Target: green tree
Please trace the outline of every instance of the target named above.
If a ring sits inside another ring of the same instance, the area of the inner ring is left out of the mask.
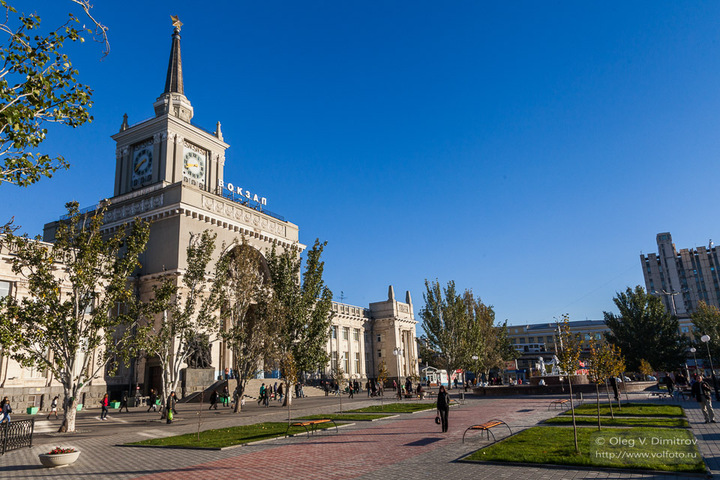
[[[0,304],[0,344],[22,365],[49,370],[63,386],[65,416],[60,431],[75,431],[75,413],[80,395],[90,380],[101,377],[109,362],[127,348],[132,339],[133,329],[126,328],[123,336],[117,338],[119,327],[128,327],[126,316],[112,314],[115,306],[131,300],[134,294],[127,280],[139,265],[138,256],[144,251],[149,235],[148,224],[138,219],[111,238],[104,239],[101,231],[106,207],[102,205],[91,214],[81,214],[75,201],[67,205],[68,217],[58,227],[54,244],[43,243],[35,239],[9,234],[2,238],[2,246],[13,252],[12,271],[26,279],[28,295],[20,299],[12,296],[5,297]]]
[[[221,320],[218,333],[232,353],[233,370],[236,380],[234,411],[239,412],[241,403],[239,400],[243,397],[248,379],[253,378],[258,366],[258,359],[263,357],[272,345],[277,333],[277,324],[276,303],[269,285],[269,275],[266,271],[261,254],[249,245],[243,236],[241,243],[235,242],[229,249],[223,248],[227,252],[218,262],[213,289],[217,294],[221,307]],[[281,362],[281,368],[289,364]]]
[[[269,254],[267,261],[279,319],[278,336],[276,345],[280,359],[289,353],[293,356],[294,364],[299,372],[310,372],[325,366],[329,360],[325,347],[333,314],[332,309],[332,293],[323,281],[324,262],[320,259],[326,243],[316,240],[312,248],[306,252],[305,271],[300,275],[302,261],[298,251],[294,248],[278,253],[274,247]],[[286,384],[286,392],[290,391],[291,385],[288,378],[284,375]],[[285,403],[291,402],[292,396],[286,394]]]
[[[559,325],[559,332],[558,339],[559,349],[557,353],[558,361],[558,368],[567,375],[569,390],[572,415],[575,449],[576,453],[579,453],[577,433],[572,386],[572,378],[579,366],[579,362],[582,349],[582,341],[579,334],[573,334],[570,328],[568,315],[564,315],[563,320]]]
[[[0,68],[0,184],[5,182],[24,187],[32,184],[44,177],[51,177],[56,170],[68,168],[69,164],[62,156],[55,156],[36,150],[47,137],[47,124],[60,124],[75,128],[93,119],[88,112],[92,105],[90,88],[78,81],[78,70],[73,68],[70,58],[66,52],[66,44],[84,41],[83,34],[91,31],[80,26],[80,20],[71,12],[67,23],[48,33],[41,33],[41,18],[36,14],[18,14],[16,9],[6,0],[0,0],[0,8],[5,9],[5,21],[0,24],[0,32],[6,35],[5,43],[0,46],[0,57],[2,61]],[[108,48],[106,28],[93,18],[90,12],[91,5],[85,0],[71,0],[84,10],[86,17],[95,25],[95,33]]]
[[[425,333],[420,342],[423,346],[423,356],[436,359],[440,367],[450,372],[460,368],[464,370],[481,370],[485,373],[492,368],[501,366],[504,361],[514,359],[517,355],[508,340],[506,324],[496,325],[494,308],[485,304],[469,290],[459,294],[453,281],[448,282],[447,287],[442,289],[437,281],[429,283],[426,279],[425,305],[420,312]]]
[[[137,336],[137,341],[141,343],[146,355],[157,357],[162,367],[162,388],[161,397],[164,401],[170,392],[178,389],[181,371],[190,356],[194,353],[198,333],[210,331],[217,325],[219,302],[217,295],[211,295],[207,280],[211,276],[210,261],[215,248],[215,235],[206,230],[200,234],[192,234],[186,251],[187,257],[187,267],[181,279],[174,275],[164,280],[155,290],[151,311],[155,313],[159,312],[160,318],[151,318]]]
[[[640,285],[633,289],[627,288],[625,292],[619,292],[613,300],[619,311],[619,316],[608,312],[604,312],[605,322],[610,331],[605,334],[607,341],[619,347],[626,357],[628,367],[635,372],[639,367],[641,359],[646,359],[655,367],[671,371],[684,361],[687,341],[679,332],[679,326],[677,318],[666,312],[660,298],[647,294]]]
[[[707,353],[707,346],[698,341],[701,336],[706,334],[710,336],[711,340],[708,344],[712,357],[716,359],[720,357],[720,309],[701,301],[698,306],[697,310],[691,315],[692,321],[696,332],[695,339],[695,348],[700,352]]]

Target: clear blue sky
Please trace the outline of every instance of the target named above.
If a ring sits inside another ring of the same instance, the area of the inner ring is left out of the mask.
[[[301,242],[326,239],[326,280],[338,300],[361,306],[384,299],[391,283],[400,298],[410,289],[418,313],[423,304],[424,279],[454,280],[495,307],[497,318],[513,324],[544,322],[568,312],[573,320],[602,318],[617,291],[643,283],[639,253],[656,251],[655,234],[670,230],[679,249],[720,240],[716,210],[720,143],[720,2],[641,1],[633,2],[348,2],[324,1],[208,2],[127,0],[123,2],[95,2],[94,15],[108,26],[112,51],[101,61],[101,47],[89,42],[71,49],[82,80],[94,89],[94,122],[77,129],[53,129],[44,149],[65,154],[72,168],[25,190],[5,185],[0,190],[2,205],[29,234],[41,233],[43,224],[63,214],[65,202],[74,198],[84,207],[113,194],[115,148],[112,139],[127,112],[131,125],[153,116],[152,103],[163,89],[172,33],[170,13],[181,18],[185,92],[195,109],[194,123],[211,131],[220,120],[227,143],[225,178],[265,194],[270,208],[300,226]],[[19,9],[36,8],[46,26],[56,25],[64,12],[78,10],[67,0],[20,2]]]

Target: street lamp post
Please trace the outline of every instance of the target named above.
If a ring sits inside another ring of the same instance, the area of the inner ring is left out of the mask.
[[[697,361],[695,353],[696,353],[696,348],[692,347],[688,350],[693,354],[695,370],[697,373]],[[686,371],[688,382],[690,381],[690,377],[689,372],[686,365]]]
[[[392,351],[396,358],[397,378],[398,398],[401,398],[401,389],[400,368],[400,357],[401,357],[403,353],[403,349],[401,348],[396,348]]]
[[[710,355],[709,343],[711,339],[709,335],[706,334],[701,337],[701,341],[706,344],[707,349],[708,353],[708,357],[711,365],[711,369],[713,384],[715,392],[716,400],[720,402],[720,392],[718,388],[717,380],[715,374],[711,354]]]
[[[474,366],[475,368],[476,382],[476,386],[477,384],[477,377],[478,373],[477,368],[477,362],[479,358],[478,355],[472,355],[472,359],[475,364]]]

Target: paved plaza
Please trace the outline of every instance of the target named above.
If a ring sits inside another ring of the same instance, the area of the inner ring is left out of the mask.
[[[82,412],[78,421],[78,433],[72,435],[36,434],[33,447],[9,452],[0,458],[0,479],[57,479],[97,478],[110,479],[255,479],[266,478],[321,479],[437,478],[540,479],[565,479],[688,478],[681,475],[636,473],[560,468],[472,464],[457,461],[488,442],[476,434],[466,443],[462,443],[463,432],[469,425],[496,418],[506,421],[515,433],[558,413],[547,408],[552,397],[468,397],[464,404],[451,408],[449,433],[441,434],[432,411],[401,415],[373,422],[361,422],[309,438],[302,436],[280,439],[219,451],[121,447],[120,444],[159,436],[195,432],[198,427],[198,413],[202,413],[202,430],[267,421],[287,420],[287,411],[276,402],[269,408],[263,408],[251,401],[240,415],[232,415],[227,407],[208,411],[205,406],[180,404],[177,422],[171,425],[161,422],[156,413],[146,413],[143,407],[132,409],[130,413],[111,412],[109,421],[99,421],[99,410]],[[720,424],[705,424],[695,401],[683,401],[685,408],[701,450],[714,477],[720,478]],[[52,469],[41,468],[36,455],[59,445],[75,447],[82,451],[79,460],[71,466]],[[339,398],[331,396],[294,400],[293,417],[315,413],[328,413],[339,411]],[[343,410],[380,403],[361,394],[354,399],[342,398]],[[37,416],[38,430],[47,432],[55,428],[60,422]],[[384,402],[394,402],[392,396],[387,394]],[[499,438],[506,434],[499,430]]]

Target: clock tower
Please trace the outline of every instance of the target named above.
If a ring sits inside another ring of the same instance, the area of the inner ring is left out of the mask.
[[[223,176],[224,154],[228,146],[223,140],[219,121],[215,133],[210,133],[191,124],[194,109],[184,93],[180,39],[181,22],[175,20],[169,62],[164,90],[154,103],[155,117],[130,127],[125,115],[119,132],[111,137],[116,141],[116,167],[114,197],[120,196],[152,186],[173,184],[179,182],[202,190],[215,192]]]

